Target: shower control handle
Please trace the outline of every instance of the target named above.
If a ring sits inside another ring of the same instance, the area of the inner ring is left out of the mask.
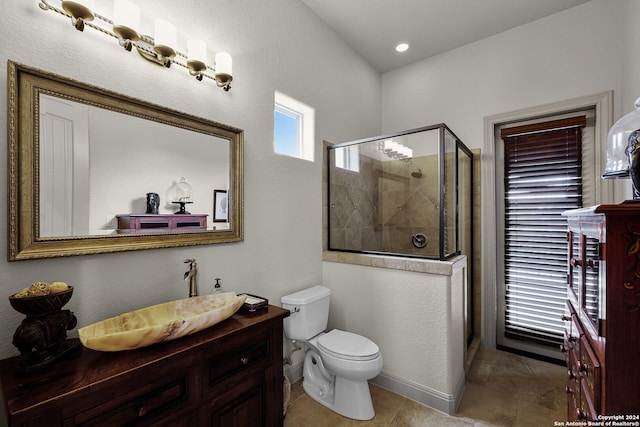
[[[414,247],[421,249],[427,246],[428,242],[428,239],[426,235],[422,233],[417,233],[412,235],[412,243]]]

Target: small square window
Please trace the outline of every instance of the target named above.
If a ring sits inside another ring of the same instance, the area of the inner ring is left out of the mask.
[[[312,161],[314,160],[314,140],[315,110],[312,108],[294,99],[276,91],[275,96],[274,121],[274,149],[275,153]]]
[[[359,172],[360,168],[359,161],[359,145],[348,145],[350,146],[340,147],[335,149],[335,163],[336,167],[348,170],[355,172]]]

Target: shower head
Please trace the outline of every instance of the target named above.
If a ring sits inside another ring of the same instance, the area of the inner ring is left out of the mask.
[[[421,171],[422,170],[418,168],[417,170],[411,173],[411,176],[415,178],[421,178],[423,175]]]

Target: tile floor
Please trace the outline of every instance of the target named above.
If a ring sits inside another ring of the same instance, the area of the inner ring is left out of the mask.
[[[292,385],[290,402],[284,422],[284,427],[339,427],[364,425],[373,426],[413,427],[418,426],[459,427],[552,427],[555,421],[566,421],[566,396],[564,390],[566,382],[566,371],[564,367],[497,350],[479,348],[467,376],[466,387],[457,413],[450,416],[371,384],[370,388],[376,415],[371,421],[357,421],[341,417],[314,401],[304,393],[300,381]]]

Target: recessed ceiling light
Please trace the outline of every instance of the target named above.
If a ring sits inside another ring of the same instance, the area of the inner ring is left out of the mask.
[[[408,50],[409,49],[409,45],[406,43],[399,43],[395,48],[396,51],[399,52],[404,52]]]

